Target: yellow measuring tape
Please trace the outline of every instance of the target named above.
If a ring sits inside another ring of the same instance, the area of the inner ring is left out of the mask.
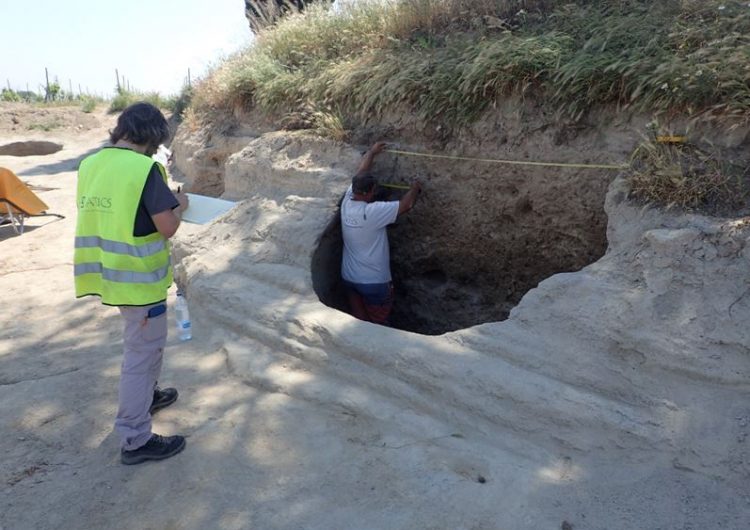
[[[491,159],[446,155],[422,153],[385,148],[387,152],[411,156],[415,156],[456,160],[516,165],[575,168],[598,169],[624,169],[630,167],[627,165],[591,164],[562,163],[546,162],[519,161],[511,160]],[[394,184],[389,187],[395,187]]]

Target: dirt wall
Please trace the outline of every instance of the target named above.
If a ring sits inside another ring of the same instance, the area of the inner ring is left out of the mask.
[[[635,146],[651,133],[649,117],[603,110],[575,123],[562,120],[539,105],[514,99],[497,108],[470,127],[457,131],[445,131],[439,126],[414,123],[407,113],[393,113],[360,125],[352,131],[352,144],[341,161],[332,149],[322,148],[320,140],[305,140],[297,133],[276,133],[279,146],[284,134],[293,135],[296,152],[304,152],[310,166],[335,167],[341,171],[337,199],[357,167],[356,159],[373,141],[386,140],[393,149],[452,158],[398,154],[386,151],[377,158],[373,170],[382,183],[405,184],[418,177],[424,189],[415,208],[389,228],[393,274],[397,297],[391,324],[398,328],[428,334],[438,334],[486,322],[504,320],[526,292],[554,273],[577,271],[601,257],[607,249],[604,196],[619,170],[576,165],[619,165],[626,163]],[[225,124],[225,132],[178,132],[175,150],[179,164],[200,193],[219,194],[227,189],[224,165],[229,156],[273,128],[273,123],[254,116],[236,115],[234,124]],[[331,222],[320,238],[321,245],[311,257],[311,271],[319,298],[328,305],[347,311],[339,279],[341,239],[335,202],[331,204]],[[237,199],[253,186],[242,182],[243,175],[236,175],[230,194]],[[729,141],[740,145],[745,138],[737,132]],[[662,127],[685,128],[686,124],[664,123]],[[400,193],[391,189],[387,198],[397,199]],[[276,156],[272,149],[265,155],[270,159]],[[561,165],[540,166],[539,162]]]

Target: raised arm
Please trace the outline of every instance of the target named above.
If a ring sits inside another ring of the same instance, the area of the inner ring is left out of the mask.
[[[399,204],[398,215],[401,215],[407,212],[413,207],[416,202],[417,197],[421,190],[421,183],[419,180],[415,180],[410,186],[409,191],[399,200]]]
[[[366,152],[360,164],[360,166],[356,174],[357,175],[365,174],[369,172],[372,166],[375,156],[385,150],[386,146],[386,142],[377,142]]]

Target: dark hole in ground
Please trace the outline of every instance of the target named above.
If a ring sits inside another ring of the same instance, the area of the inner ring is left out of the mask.
[[[425,334],[435,335],[484,323],[504,320],[525,294],[543,280],[557,273],[576,271],[600,258],[606,250],[606,216],[603,210],[604,198],[609,178],[575,183],[575,175],[554,175],[545,181],[543,177],[532,180],[524,175],[512,182],[481,178],[481,174],[471,173],[470,185],[456,186],[455,176],[428,175],[425,192],[414,209],[388,228],[391,253],[391,267],[396,296],[391,322],[394,328]],[[312,260],[312,273],[315,292],[324,304],[349,313],[340,275],[342,240],[338,211],[322,234]]]
[[[62,149],[64,145],[53,142],[47,141],[23,141],[19,142],[13,142],[8,144],[0,145],[0,155],[11,156],[36,156],[54,154]]]

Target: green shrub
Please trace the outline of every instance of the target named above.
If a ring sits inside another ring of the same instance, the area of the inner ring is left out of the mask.
[[[18,93],[10,89],[3,88],[0,94],[0,101],[15,102],[21,101],[22,99]]]
[[[136,101],[131,93],[123,92],[116,94],[114,98],[111,100],[108,112],[113,113],[120,112]]]
[[[96,107],[97,103],[96,98],[87,97],[83,97],[81,101],[81,107],[82,111],[86,113],[90,113],[94,111]]]

